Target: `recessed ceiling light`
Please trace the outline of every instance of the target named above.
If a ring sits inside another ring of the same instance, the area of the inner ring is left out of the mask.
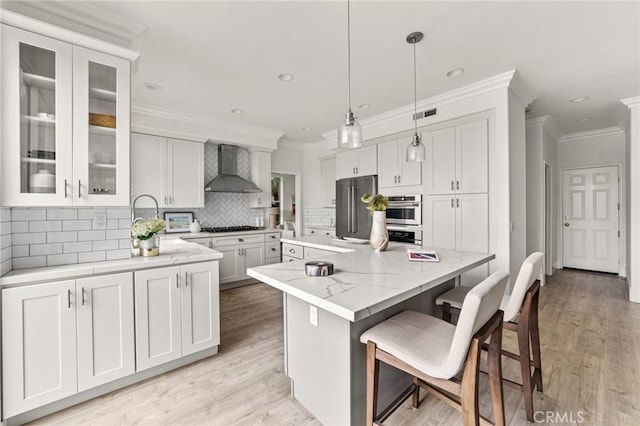
[[[307,131],[309,131],[313,129],[310,127],[302,127],[302,130]]]
[[[591,118],[589,117],[584,117],[586,118],[581,118],[576,121],[580,122],[586,122],[591,120]]]
[[[369,108],[369,104],[361,104],[357,106],[359,107],[358,108],[362,109],[366,109]]]
[[[588,98],[589,100],[589,96],[584,96],[582,97],[578,97],[570,99],[569,102],[574,103],[582,102],[587,100]]]
[[[150,90],[157,91],[162,91],[163,89],[164,88],[160,85],[156,83],[152,82],[147,82],[143,83],[145,87],[146,88]]]
[[[243,114],[243,110],[241,109],[232,109],[231,112],[235,114]]]
[[[278,78],[282,81],[288,82],[294,79],[294,77],[293,75],[288,73],[286,73],[278,75]]]
[[[456,77],[464,73],[464,69],[462,68],[456,68],[454,69],[449,71],[445,74],[449,77]]]

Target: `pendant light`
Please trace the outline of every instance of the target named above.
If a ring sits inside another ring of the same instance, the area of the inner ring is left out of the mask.
[[[345,118],[345,122],[340,127],[338,131],[338,136],[339,146],[342,148],[356,148],[362,146],[362,129],[356,118],[351,111],[351,96],[350,73],[351,69],[350,54],[351,51],[350,46],[350,0],[347,0],[348,35],[347,39],[348,43],[348,111]]]
[[[416,44],[423,39],[423,33],[419,32],[413,32],[407,36],[406,41],[413,46],[414,83],[414,133],[411,144],[407,147],[406,156],[406,160],[409,162],[421,162],[425,161],[426,156],[424,144],[422,143],[421,138],[417,131],[417,81],[416,58]]]

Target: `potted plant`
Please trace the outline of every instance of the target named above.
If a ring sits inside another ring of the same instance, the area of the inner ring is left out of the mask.
[[[360,198],[362,202],[368,203],[367,209],[370,211],[373,217],[372,227],[370,237],[370,245],[377,251],[383,251],[387,249],[389,240],[388,236],[388,232],[386,224],[386,211],[388,204],[388,197],[381,194],[372,195],[367,193]]]
[[[157,233],[165,229],[166,224],[164,220],[157,218],[150,218],[148,219],[143,219],[135,222],[131,229],[131,235],[135,238],[139,240],[140,256],[157,256],[159,253],[159,237]]]

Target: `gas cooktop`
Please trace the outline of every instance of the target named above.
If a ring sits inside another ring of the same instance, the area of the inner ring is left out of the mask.
[[[254,226],[244,225],[240,225],[238,226],[216,227],[205,227],[200,230],[203,232],[207,232],[218,233],[229,232],[252,231],[260,229]]]

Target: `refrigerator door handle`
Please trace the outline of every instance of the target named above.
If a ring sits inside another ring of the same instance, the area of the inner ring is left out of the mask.
[[[359,191],[359,188],[355,187],[353,187],[352,193],[352,197],[351,204],[352,202],[351,215],[351,221],[352,223],[351,228],[352,228],[351,232],[356,233],[358,232],[357,224],[357,210],[356,208],[357,204],[357,200],[356,198]]]
[[[351,231],[351,208],[352,198],[351,193],[352,187],[349,185],[347,188],[347,232],[350,233]]]

